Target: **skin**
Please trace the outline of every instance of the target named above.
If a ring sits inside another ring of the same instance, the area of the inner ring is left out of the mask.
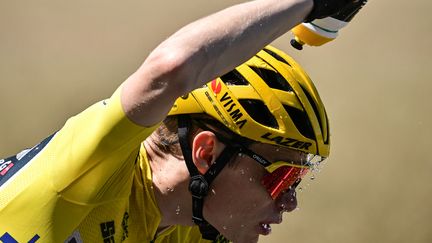
[[[294,210],[297,204],[294,190],[288,190],[274,201],[261,183],[261,179],[266,172],[264,168],[249,157],[240,155],[234,158],[233,166],[226,166],[211,185],[211,191],[205,200],[203,212],[205,219],[228,238],[236,243],[249,242],[257,242],[260,234],[265,235],[269,233],[262,230],[261,224],[277,224],[282,222],[282,213]],[[189,174],[183,160],[175,156],[157,153],[157,149],[154,145],[154,135],[144,142],[152,170],[156,199],[162,214],[162,219],[159,229],[161,230],[172,225],[180,224],[185,225],[192,225],[191,196],[188,190]],[[222,151],[225,145],[219,141],[211,131],[199,131],[192,140],[193,162],[201,173],[205,173]],[[252,145],[251,149],[271,159],[275,151],[275,145]],[[282,152],[276,157],[281,158],[285,156],[300,156],[292,151]]]
[[[233,6],[185,26],[163,42],[149,55],[140,68],[123,83],[121,93],[122,107],[129,119],[139,125],[148,126],[158,123],[166,117],[176,98],[231,70],[251,57],[265,46],[304,20],[313,7],[313,0],[255,0]],[[259,181],[266,171],[249,158],[239,157],[235,167],[225,168],[212,184],[215,194],[209,196],[204,205],[204,215],[206,219],[229,238],[237,242],[257,242],[261,223],[280,223],[282,211],[289,211],[295,208],[296,201],[292,191],[277,200],[272,200]],[[151,137],[144,142],[148,154],[153,174],[155,193],[158,205],[162,213],[162,219],[159,230],[176,224],[191,225],[191,197],[187,189],[189,177],[184,161],[168,154],[159,155]],[[200,132],[193,138],[193,161],[201,173],[205,173],[209,165],[214,162],[224,147],[211,132]],[[238,195],[245,191],[249,192],[240,201]],[[262,152],[275,152],[269,146],[267,151]]]
[[[145,126],[156,124],[165,118],[176,98],[231,70],[251,57],[268,44],[304,20],[313,7],[313,0],[255,0],[233,6],[192,23],[184,27],[163,42],[149,55],[140,68],[125,81],[122,87],[121,100],[124,111],[129,118],[136,123]]]

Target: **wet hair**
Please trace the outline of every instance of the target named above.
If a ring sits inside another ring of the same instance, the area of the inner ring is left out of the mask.
[[[177,116],[167,116],[163,121],[160,126],[156,129],[154,133],[155,137],[153,140],[154,143],[161,154],[170,154],[176,157],[181,157],[182,153],[179,142],[178,133],[178,129]]]

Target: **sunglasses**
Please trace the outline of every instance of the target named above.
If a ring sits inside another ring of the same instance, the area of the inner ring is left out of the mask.
[[[241,143],[234,141],[239,140],[242,138],[234,139],[227,139],[218,132],[215,131],[199,120],[195,120],[196,124],[201,128],[205,130],[211,131],[215,134],[217,138],[227,146],[232,146],[238,148],[239,152],[249,157],[257,162],[265,168],[268,173],[262,178],[261,182],[273,199],[275,199],[281,194],[289,190],[295,190],[300,183],[302,179],[313,166],[317,165],[325,159],[320,156],[299,151],[301,157],[300,161],[295,162],[281,161],[276,161],[272,162],[269,160],[251,150]]]
[[[322,159],[318,158],[314,158],[314,156],[308,154],[304,154],[305,159],[301,163],[301,165],[295,164],[294,162],[280,161],[271,162],[267,159],[260,155],[245,147],[241,147],[240,152],[246,155],[254,160],[260,164],[265,168],[268,173],[263,177],[261,181],[264,186],[272,198],[275,199],[281,194],[289,190],[295,190],[300,183],[302,178],[306,175],[310,168],[317,160],[321,161]]]

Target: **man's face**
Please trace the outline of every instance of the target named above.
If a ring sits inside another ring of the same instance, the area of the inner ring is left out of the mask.
[[[263,177],[269,174],[265,168],[254,160],[247,156],[239,154],[231,164],[225,167],[212,184],[212,189],[205,201],[204,206],[204,217],[222,234],[231,240],[237,243],[248,242],[257,242],[259,235],[266,235],[270,233],[271,229],[269,225],[281,223],[282,219],[282,213],[294,210],[297,206],[297,201],[295,195],[295,189],[289,189],[280,194],[276,199],[272,199],[268,191],[264,186],[262,182]],[[297,161],[302,154],[298,152],[270,145],[258,144],[260,145],[253,145],[249,148],[255,152],[272,161],[284,160],[287,161]]]

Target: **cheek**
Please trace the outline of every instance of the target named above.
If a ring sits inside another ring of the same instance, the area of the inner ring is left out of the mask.
[[[244,167],[242,168],[231,168],[224,173],[221,173],[220,182],[213,184],[215,185],[214,190],[217,191],[227,192],[225,196],[229,197],[240,198],[255,198],[266,190],[265,189],[261,182],[262,174],[258,171],[254,170],[254,168]]]
[[[255,217],[261,214],[260,211],[269,206],[272,200],[262,184],[261,185],[261,180],[263,173],[255,168],[245,167],[240,168],[227,168],[228,170],[221,173],[214,181],[214,185],[207,198],[209,211],[223,215],[230,220],[235,221],[242,218]]]

